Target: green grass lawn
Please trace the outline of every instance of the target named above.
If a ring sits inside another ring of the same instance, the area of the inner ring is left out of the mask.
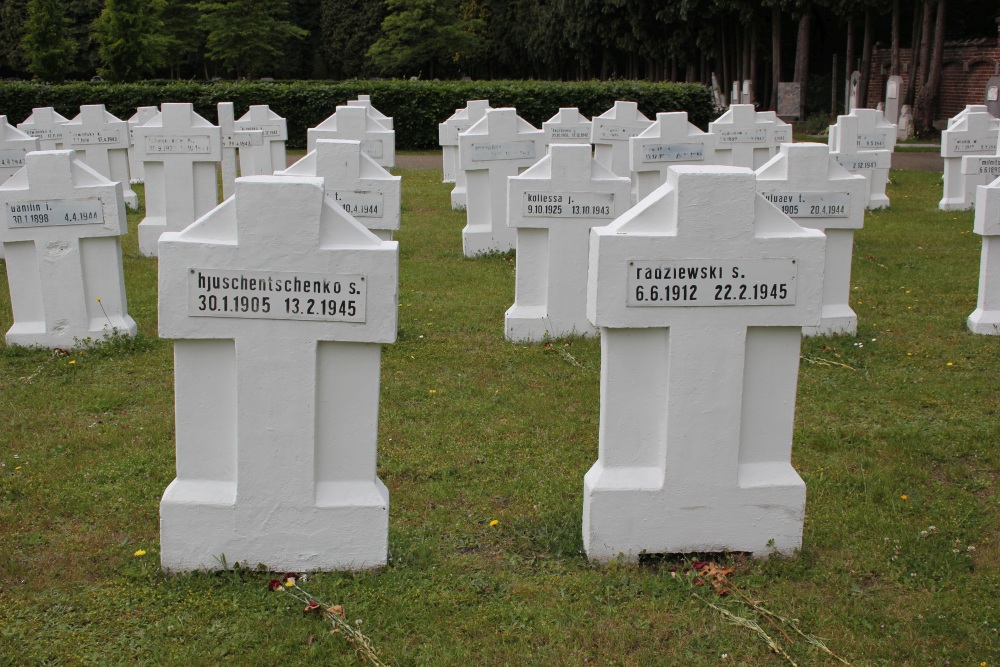
[[[651,559],[638,564],[589,564],[581,550],[582,476],[597,458],[600,353],[597,340],[556,340],[550,345],[513,345],[503,340],[503,314],[513,301],[514,260],[509,254],[468,261],[460,254],[464,213],[452,211],[440,170],[399,170],[403,178],[398,342],[383,349],[378,472],[390,490],[390,564],[377,572],[312,574],[303,586],[356,621],[392,665],[767,665],[841,665],[787,628],[789,639],[734,595],[714,597],[709,586],[690,587],[682,558]],[[893,170],[889,210],[870,213],[855,239],[853,305],[859,316],[859,336],[804,340],[793,458],[809,489],[803,549],[791,559],[725,557],[738,590],[823,640],[853,665],[1000,665],[998,437],[1000,338],[972,336],[963,323],[976,304],[981,239],[971,232],[973,213],[939,212],[940,174]],[[174,473],[172,344],[156,338],[156,261],[138,256],[135,212],[123,244],[130,313],[140,326],[139,340],[60,356],[44,351],[0,347],[0,665],[212,665],[360,664],[350,645],[287,596],[267,590],[271,575],[250,568],[168,577],[158,571],[158,500]],[[705,602],[757,623],[791,658],[774,654],[764,640]],[[5,271],[0,276],[0,331],[12,323]]]

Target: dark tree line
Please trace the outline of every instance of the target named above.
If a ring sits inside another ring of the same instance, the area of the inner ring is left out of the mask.
[[[996,36],[996,3],[989,0],[698,0],[264,0],[0,0],[0,74],[9,77],[53,79],[88,79],[98,74],[108,79],[250,77],[317,79],[388,77],[576,80],[612,78],[685,81],[711,84],[713,73],[725,94],[734,80],[751,80],[756,101],[774,107],[777,81],[798,81],[807,85],[807,98],[815,110],[831,110],[831,93],[853,68],[866,73],[875,43],[893,50],[895,68],[900,48],[915,48],[920,63],[907,73],[926,91],[917,104],[933,104],[942,39]]]

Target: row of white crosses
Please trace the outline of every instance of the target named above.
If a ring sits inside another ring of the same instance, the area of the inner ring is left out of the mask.
[[[1000,154],[998,150],[998,135],[1000,131],[1000,121],[988,112],[986,105],[968,105],[964,110],[948,121],[948,127],[941,134],[941,155],[943,159],[943,196],[939,203],[940,210],[964,210],[975,206],[977,186],[988,184],[1000,174]]]
[[[831,154],[849,172],[866,176],[867,185],[866,208],[872,210],[889,206],[889,200],[885,192],[891,161],[891,157],[897,138],[897,126],[888,122],[879,110],[855,108],[850,114],[838,116],[837,124],[829,126],[828,144]]]

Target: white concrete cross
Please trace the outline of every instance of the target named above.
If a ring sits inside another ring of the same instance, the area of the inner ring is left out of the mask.
[[[778,147],[783,141],[791,141],[789,127],[778,119],[774,112],[757,112],[751,104],[734,104],[717,119],[709,124],[708,131],[715,136],[716,164],[744,167],[754,169],[758,168],[777,153]]]
[[[50,107],[42,107],[32,109],[32,114],[16,126],[19,130],[39,140],[39,150],[54,150],[62,148],[62,142],[63,138],[61,126],[70,121]]]
[[[870,112],[882,116],[878,111],[867,109],[855,109],[852,114],[839,116],[836,125],[831,127],[828,139],[831,156],[843,167],[852,173],[864,175],[867,183],[866,208],[870,210],[887,207],[890,203],[885,191],[891,160],[891,149],[875,147],[889,145],[881,133],[861,132],[863,115],[857,112]]]
[[[465,171],[468,193],[467,224],[463,231],[463,251],[466,258],[492,251],[504,252],[515,247],[516,232],[507,225],[507,179],[530,167],[543,156],[543,133],[518,116],[514,108],[489,109],[478,122],[459,136],[459,152],[460,168]]]
[[[223,198],[229,198],[235,192],[235,180],[238,174],[238,161],[240,150],[264,146],[264,135],[262,130],[242,131],[236,129],[234,106],[232,102],[219,102],[217,106],[217,113],[221,136],[221,174]]]
[[[982,237],[982,245],[977,307],[967,320],[967,326],[972,333],[996,336],[1000,334],[1000,178],[987,185],[978,186],[975,206],[974,231]]]
[[[128,154],[131,183],[135,184],[144,182],[144,172],[142,158],[140,152],[136,149],[134,141],[134,129],[156,116],[160,112],[157,106],[142,106],[137,108],[136,113],[127,120],[129,131],[129,145]]]
[[[25,164],[25,154],[39,149],[39,140],[27,134],[9,123],[6,116],[0,115],[0,184],[4,183],[22,168]]]
[[[263,135],[263,142],[258,147],[252,144],[239,149],[240,171],[242,176],[263,175],[270,175],[287,167],[285,144],[288,136],[286,119],[271,111],[267,105],[251,105],[246,114],[234,123],[235,130],[244,132],[261,131]]]
[[[355,140],[362,142],[362,150],[383,167],[393,167],[395,162],[395,132],[382,125],[370,115],[366,107],[338,106],[333,114],[316,127],[307,129],[307,151],[313,150],[318,139],[328,139]]]
[[[145,256],[156,256],[158,239],[162,233],[168,231],[180,231],[213,208],[218,204],[218,190],[216,166],[221,159],[221,129],[195,113],[191,103],[165,103],[157,116],[135,129],[135,142],[144,162],[146,216],[138,227],[140,252]]]
[[[801,226],[821,230],[826,234],[825,259],[825,273],[823,280],[822,320],[818,326],[807,326],[802,330],[805,335],[855,334],[857,330],[857,315],[849,306],[854,231],[863,227],[866,192],[866,182],[863,176],[850,173],[833,160],[826,145],[815,143],[782,144],[778,155],[756,171],[758,192]]]
[[[461,166],[459,158],[459,135],[467,130],[480,120],[491,107],[488,100],[470,100],[465,108],[459,109],[443,123],[439,124],[439,143],[442,147],[444,177],[442,182],[452,182],[456,184],[451,193],[451,206],[453,210],[465,210],[467,206],[467,185],[465,173]]]
[[[125,205],[132,208],[138,208],[138,196],[130,187],[131,179],[129,169],[128,149],[130,144],[128,123],[107,112],[103,104],[81,106],[79,115],[61,125],[63,134],[62,147],[77,151],[83,161],[109,180],[122,182]]]
[[[397,320],[398,243],[378,239],[325,196],[321,178],[260,176],[237,179],[235,195],[180,233],[165,233],[160,240],[159,298],[160,336],[174,339],[177,473],[161,500],[161,565],[167,571],[218,569],[220,553],[233,562],[262,563],[274,571],[358,569],[384,565],[387,557],[389,494],[376,473],[376,462],[381,344],[395,341]]]
[[[401,214],[401,177],[392,175],[362,151],[360,141],[336,140],[318,140],[313,150],[285,170],[274,172],[278,176],[310,176],[323,177],[326,195],[332,198],[360,223],[383,240],[392,240],[392,233],[399,229]]]
[[[943,196],[939,203],[939,210],[963,210],[974,207],[976,200],[976,186],[988,184],[996,175],[987,173],[980,174],[978,161],[969,161],[970,174],[963,171],[963,161],[966,156],[997,156],[998,140],[1000,133],[1000,120],[988,113],[985,105],[968,105],[964,110],[949,120],[947,129],[941,132],[941,155],[943,159]]]
[[[616,101],[613,107],[592,120],[591,142],[595,147],[595,158],[617,175],[630,178],[631,172],[629,161],[629,139],[638,135],[653,123],[638,110],[637,102]]]
[[[393,118],[385,115],[372,105],[370,95],[364,94],[360,94],[356,100],[349,100],[346,106],[359,106],[364,107],[368,110],[368,114],[377,121],[388,129],[393,131]]]
[[[608,224],[629,209],[631,182],[626,178],[617,176],[594,159],[589,142],[584,145],[553,144],[544,158],[520,175],[509,177],[508,225],[515,229],[517,252],[515,302],[505,315],[505,337],[512,341],[541,341],[548,337],[596,334],[586,315],[586,290],[591,227]]]
[[[560,108],[558,112],[548,120],[542,123],[542,128],[546,148],[553,144],[590,144],[592,122],[580,113],[577,107]]]
[[[683,164],[699,164],[710,165],[715,163],[715,137],[690,123],[686,112],[666,113],[657,113],[655,122],[639,135],[630,140],[630,162],[636,189],[637,201],[641,200],[665,182],[668,167]]]
[[[121,183],[110,181],[83,162],[72,150],[29,152],[24,169],[0,187],[0,208],[3,218],[0,228],[0,240],[4,246],[14,323],[6,335],[7,344],[13,345],[73,348],[88,340],[114,334],[135,335],[137,326],[127,312],[120,237],[128,231]]]
[[[621,555],[634,560],[642,553],[746,551],[763,556],[773,550],[787,554],[801,545],[806,487],[790,462],[801,328],[820,322],[824,241],[822,232],[799,227],[756,193],[755,175],[744,168],[682,166],[671,168],[666,184],[610,225],[592,230],[587,315],[601,331],[602,356],[599,458],[584,478],[583,546],[589,557],[605,561]]]

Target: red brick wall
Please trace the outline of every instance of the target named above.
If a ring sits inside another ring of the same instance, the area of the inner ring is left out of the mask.
[[[987,80],[995,75],[996,63],[1000,61],[1000,50],[996,39],[982,39],[945,42],[940,95],[935,120],[944,120],[952,117],[964,109],[967,104],[984,104]],[[879,48],[873,51],[867,106],[873,108],[885,99],[886,85],[891,64],[891,49]],[[901,106],[909,83],[910,49],[900,49],[900,63],[903,86],[901,93]]]

